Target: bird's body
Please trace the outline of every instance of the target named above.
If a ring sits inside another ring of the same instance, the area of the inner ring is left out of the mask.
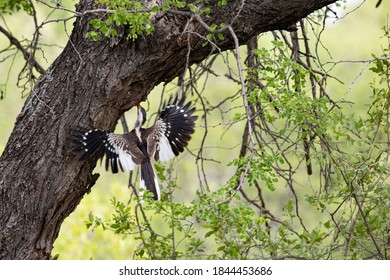
[[[163,161],[170,160],[184,150],[194,131],[195,121],[198,117],[192,115],[195,110],[194,106],[191,109],[191,102],[185,103],[184,97],[180,100],[171,98],[166,106],[160,114],[158,119],[154,125],[148,128],[141,128],[146,120],[146,112],[138,103],[138,116],[134,129],[126,134],[118,134],[110,133],[100,129],[82,130],[77,131],[74,136],[74,152],[81,155],[79,160],[84,160],[90,157],[102,158],[106,155],[105,167],[115,173],[120,170],[127,172],[134,169],[136,165],[141,165],[141,180],[140,187],[151,191],[154,195],[154,199],[160,200],[160,193],[157,178],[152,165],[152,159]]]

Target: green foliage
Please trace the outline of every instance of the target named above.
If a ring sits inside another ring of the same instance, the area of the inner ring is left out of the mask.
[[[238,181],[239,181],[241,176],[245,176],[248,182],[251,187],[256,180],[261,180],[271,191],[275,191],[274,185],[278,180],[274,171],[272,168],[272,165],[275,160],[279,160],[282,161],[282,159],[264,154],[264,152],[259,152],[247,157],[238,158],[227,164],[229,166],[233,165],[237,167],[237,172],[235,176],[230,180],[228,184],[232,186]]]
[[[162,194],[162,200],[156,202],[146,195],[142,204],[133,199],[128,204],[112,199],[115,211],[111,219],[104,221],[90,214],[87,226],[100,227],[138,242],[134,257],[145,259],[335,259],[390,258],[388,239],[390,227],[389,145],[390,133],[389,49],[387,45],[380,56],[373,55],[371,71],[378,76],[370,85],[372,90],[371,102],[366,108],[366,114],[345,115],[341,107],[325,94],[319,95],[313,90],[311,81],[322,79],[320,74],[309,69],[287,55],[289,49],[283,41],[274,40],[270,48],[262,48],[255,50],[257,65],[247,69],[246,85],[249,107],[257,116],[253,121],[253,127],[262,133],[253,135],[261,148],[249,150],[247,154],[230,161],[228,165],[236,168],[236,172],[224,186],[215,191],[197,194],[196,200],[183,203],[176,202],[172,195],[177,187],[170,170],[161,165],[156,166],[158,176],[167,191]],[[310,162],[319,174],[310,180],[319,184],[304,185],[300,168],[305,157],[305,139],[310,142]],[[273,195],[283,193],[287,189],[292,191],[280,204],[277,217],[265,207],[263,192],[269,191]],[[259,193],[257,200],[245,200],[238,194],[244,189],[244,193]],[[247,115],[241,110],[232,115],[234,122],[239,122]],[[305,188],[301,195],[297,194],[296,182],[300,182]],[[311,223],[306,222],[305,215],[312,215]],[[385,38],[389,39],[389,34],[385,28]],[[246,146],[251,146],[251,139]]]
[[[200,15],[209,15],[211,11],[208,0],[197,0],[187,4],[187,1],[171,0],[167,0],[161,5],[156,5],[149,9],[145,8],[141,2],[133,0],[117,0],[113,1],[109,0],[99,0],[98,2],[106,7],[107,12],[107,16],[91,19],[90,24],[94,30],[87,32],[86,37],[98,41],[100,40],[102,35],[109,38],[117,36],[118,32],[118,27],[123,26],[130,27],[126,39],[135,40],[142,34],[149,35],[153,33],[154,28],[150,20],[150,14],[160,12],[165,13],[174,10],[179,9],[193,13],[197,13]],[[213,24],[209,27],[213,32],[226,26],[225,24]],[[227,0],[222,0],[217,3],[218,8],[227,5]],[[216,37],[220,40],[224,40],[224,37],[222,33],[216,33]],[[214,35],[210,34],[209,33],[208,38],[214,38]]]
[[[32,8],[28,0],[0,0],[0,14],[3,13],[11,14],[22,10],[26,12],[30,15],[33,13]]]
[[[378,75],[379,81],[375,81],[370,84],[373,92],[372,97],[372,102],[368,112],[369,117],[369,121],[375,130],[378,126],[383,128],[388,131],[390,129],[389,124],[390,93],[390,81],[390,61],[385,59],[390,57],[390,31],[388,26],[383,28],[384,36],[387,40],[388,46],[383,48],[383,53],[381,58],[376,57],[376,55],[372,55],[374,59],[374,66],[369,69]]]
[[[258,214],[245,203],[240,202],[237,196],[233,197],[225,187],[217,192],[206,195],[199,194],[198,200],[195,200],[188,204],[177,203],[164,199],[158,202],[148,199],[142,204],[136,204],[134,208],[112,199],[115,209],[115,213],[112,219],[103,222],[91,214],[87,225],[111,230],[118,234],[126,236],[134,236],[134,240],[139,240],[140,244],[135,253],[135,258],[150,259],[168,259],[199,258],[204,255],[208,258],[246,259],[255,257],[257,253],[254,247],[258,243],[264,243],[267,235],[264,225],[269,221],[263,216]],[[164,221],[170,230],[166,232],[158,226],[152,228],[152,223],[156,220]],[[219,245],[211,252],[206,250],[205,244],[209,239]],[[151,222],[144,220],[147,215]],[[195,225],[202,226],[197,230]]]
[[[87,33],[85,37],[91,38],[95,41],[99,41],[102,35],[106,37],[115,37],[117,34],[117,28],[121,26],[126,26],[128,29],[127,39],[135,40],[142,34],[151,34],[154,29],[149,19],[150,13],[144,8],[143,4],[137,1],[118,0],[116,1],[100,0],[99,2],[105,6],[110,12],[105,18],[96,18],[89,21],[94,30]]]
[[[209,195],[202,195],[198,204],[200,206],[198,220],[202,221],[203,226],[207,231],[204,237],[213,239],[216,244],[216,251],[209,257],[221,259],[248,259],[261,257],[259,254],[267,254],[266,250],[259,250],[259,248],[266,248],[268,244],[269,238],[266,225],[269,221],[264,215],[260,215],[245,203],[240,201],[239,196],[235,195],[232,189],[228,188],[223,188]]]

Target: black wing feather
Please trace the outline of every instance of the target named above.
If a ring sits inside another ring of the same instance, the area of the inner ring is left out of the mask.
[[[195,107],[190,108],[191,106],[191,100],[185,104],[185,98],[178,99],[177,95],[174,99],[171,97],[167,105],[161,113],[159,118],[165,123],[166,127],[164,134],[167,138],[174,154],[177,156],[180,152],[183,152],[185,147],[187,146],[193,132],[194,134],[195,122],[198,117],[192,115],[195,111]]]
[[[113,173],[118,173],[118,155],[115,149],[108,140],[109,135],[106,131],[98,129],[88,130],[79,130],[74,133],[72,141],[73,145],[73,153],[81,155],[79,159],[84,160],[90,157],[96,156],[98,158],[102,159],[106,154],[105,166],[106,170],[111,169]]]

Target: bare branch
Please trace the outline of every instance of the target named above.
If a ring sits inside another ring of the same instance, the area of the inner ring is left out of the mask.
[[[4,34],[9,40],[11,44],[12,44],[22,53],[24,58],[28,64],[33,66],[40,74],[42,74],[46,71],[45,70],[35,59],[30,52],[27,51],[27,49],[25,49],[17,38],[16,38],[9,32],[4,28],[1,25],[0,27],[0,32]]]

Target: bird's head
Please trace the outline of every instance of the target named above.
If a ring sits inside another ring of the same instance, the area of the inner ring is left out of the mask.
[[[137,120],[135,124],[134,128],[141,128],[142,126],[146,121],[146,112],[144,108],[140,105],[140,102],[136,102],[135,104],[137,107],[138,114],[137,115]]]

